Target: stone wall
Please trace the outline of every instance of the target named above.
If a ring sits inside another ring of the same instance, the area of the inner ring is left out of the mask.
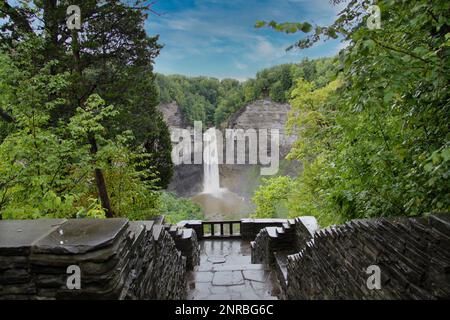
[[[185,228],[192,229],[195,231],[195,232],[197,240],[201,240],[202,239],[204,235],[203,226],[203,221],[201,220],[188,220],[184,221],[179,221],[181,222],[177,223],[177,227],[180,228],[187,229]]]
[[[304,249],[297,254],[288,257],[288,280],[287,299],[450,299],[450,216],[430,216],[426,218],[409,219],[405,218],[364,220],[355,220],[340,226],[325,229],[316,233],[312,241],[308,242]],[[372,265],[379,266],[381,273],[381,289],[369,290],[366,284],[368,278],[371,274],[366,274],[367,268]]]
[[[310,240],[317,229],[317,223],[315,218],[311,217],[303,217],[293,220],[286,220],[278,227],[266,227],[260,230],[254,241],[251,242],[251,262],[255,264],[263,264],[271,267],[274,271],[280,288],[282,289],[278,298],[285,299],[287,290],[287,256],[298,252],[298,244],[303,240]]]
[[[275,269],[281,286],[284,290],[283,297],[287,299],[450,299],[450,215],[432,216],[425,218],[401,218],[361,220],[355,220],[342,225],[315,231],[316,225],[314,219],[303,217],[295,220],[295,240],[290,244],[282,238],[286,236],[281,231],[286,228],[266,228],[261,231],[252,246],[252,262],[260,262],[272,265]],[[373,265],[380,267],[381,289],[368,289],[367,282],[373,271],[368,272],[368,267]],[[288,254],[293,250],[298,252],[294,254]]]
[[[191,271],[195,268],[194,267],[200,264],[200,246],[197,239],[197,235],[195,230],[190,228],[181,228],[177,226],[170,226],[168,232],[172,237],[175,243],[177,250],[181,252],[182,256],[186,258],[186,270]]]
[[[252,263],[265,263],[263,264],[274,266],[275,262],[275,253],[282,253],[286,255],[293,253],[296,251],[294,246],[296,231],[294,227],[289,225],[285,227],[267,227],[260,231],[255,241],[251,243],[252,249]]]
[[[175,243],[170,235],[160,227],[161,229],[155,227],[154,236],[156,241],[155,264],[152,274],[152,291],[154,299],[171,300],[184,299],[186,295],[186,259],[176,248]]]
[[[245,219],[241,219],[241,228],[240,232],[243,240],[248,241],[253,241],[261,230],[267,227],[282,227],[286,223],[293,223],[295,220],[281,219],[253,219],[247,218]]]
[[[62,219],[44,220],[0,221],[0,299],[182,299],[185,294],[185,272],[186,262],[177,249],[170,235],[160,226],[151,221],[139,222],[129,222],[125,219],[114,219],[94,220],[90,219],[68,220]],[[69,266],[78,267],[81,272],[81,289],[70,289],[67,285],[68,277],[74,274],[68,271]]]
[[[319,228],[317,221],[314,217],[308,216],[302,216],[304,217],[299,217],[295,219],[295,248],[297,252],[301,250],[305,247],[305,244],[311,240],[316,232]]]
[[[286,255],[297,252],[304,247],[304,244],[311,239],[314,233],[318,229],[317,220],[313,217],[300,217],[300,218],[285,220],[287,219],[260,219],[259,224],[257,219],[251,225],[249,220],[248,230],[253,224],[253,228],[262,227],[256,237],[254,241],[251,242],[252,254],[252,263],[263,263],[267,265],[274,265],[276,261],[276,252],[280,255]],[[267,225],[272,223],[277,226],[264,227],[264,223]]]
[[[272,227],[262,228],[258,234],[255,240],[251,242],[251,264],[259,264],[272,265],[272,257],[274,253],[270,251],[271,247],[270,243],[273,241],[269,233],[271,228]]]

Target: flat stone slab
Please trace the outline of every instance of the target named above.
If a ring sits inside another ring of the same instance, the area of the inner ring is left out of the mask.
[[[76,219],[67,221],[34,244],[32,251],[36,253],[71,254],[80,254],[95,250],[113,244],[118,237],[128,228],[128,219],[116,218],[114,219],[101,219],[97,220],[89,219]]]
[[[201,265],[195,268],[195,271],[202,272],[215,271],[213,272],[220,271],[234,271],[255,270],[270,270],[265,266],[261,264],[245,264],[239,265],[225,264],[221,264],[223,265],[203,266]]]
[[[0,220],[0,254],[6,254],[17,255],[26,254],[35,242],[55,230],[65,222],[68,221],[65,219],[41,219],[37,220]]]
[[[213,278],[213,273],[211,272],[196,272],[193,278],[194,282],[207,283],[211,282]]]
[[[313,236],[315,232],[319,229],[319,226],[317,221],[315,217],[311,216],[303,216],[296,219],[300,220],[312,236]]]
[[[284,223],[289,221],[294,222],[294,219],[279,219],[271,218],[267,219],[259,218],[245,218],[240,220],[244,223],[267,224],[274,223],[272,224],[281,223],[279,224]]]
[[[249,292],[245,292],[241,293],[241,299],[244,300],[261,300],[261,297],[256,294],[256,293],[252,291],[247,291]]]
[[[182,229],[182,239],[187,239],[191,238],[193,233],[193,229]]]
[[[130,236],[133,237],[134,241],[133,240],[133,245],[143,238],[146,232],[146,226],[142,223],[138,221],[131,221],[130,220],[129,225]]]
[[[221,272],[215,272],[214,275],[212,283],[213,286],[233,286],[240,285],[244,284],[244,279],[241,271],[223,271]]]
[[[266,282],[268,277],[268,273],[264,271],[256,270],[247,270],[242,272],[245,280],[260,282]]]
[[[209,291],[213,294],[228,294],[230,293],[230,289],[228,289],[233,287],[225,286],[211,286],[209,289]]]
[[[266,227],[267,232],[270,237],[272,238],[276,238],[278,235],[277,231],[277,227]]]
[[[207,261],[212,263],[215,264],[221,264],[226,262],[226,257],[224,256],[209,256],[207,260]]]
[[[245,241],[235,240],[205,240],[200,242],[201,248],[200,258],[201,264],[195,267],[188,277],[188,294],[187,296],[189,300],[214,300],[218,299],[233,300],[276,300],[276,291],[277,283],[271,277],[271,272],[269,267],[261,264],[251,264],[251,256],[250,243]],[[224,257],[226,261],[222,263],[211,263],[218,257]]]

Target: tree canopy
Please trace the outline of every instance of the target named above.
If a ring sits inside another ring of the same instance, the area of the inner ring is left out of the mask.
[[[0,124],[0,213],[5,217],[73,216],[88,214],[93,210],[109,217],[124,215],[142,218],[156,213],[159,198],[154,190],[167,186],[172,176],[171,145],[168,129],[157,109],[158,95],[151,66],[161,47],[157,42],[157,37],[150,37],[145,33],[144,24],[149,6],[143,1],[136,1],[133,5],[119,1],[31,1],[9,2],[5,0],[0,2],[0,71],[1,75],[0,114],[2,120]],[[69,5],[78,5],[82,11],[81,28],[70,30],[66,24],[66,10]]]
[[[162,103],[176,102],[180,107],[185,118],[190,124],[194,121],[202,121],[208,125],[219,126],[229,119],[231,115],[247,104],[257,100],[267,98],[280,103],[287,103],[296,78],[303,77],[310,81],[314,81],[315,85],[319,87],[325,85],[327,77],[336,73],[339,67],[338,60],[334,58],[323,58],[313,60],[305,59],[297,64],[286,64],[264,69],[257,73],[256,78],[241,82],[234,79],[225,79],[221,80],[205,77],[189,77],[178,75],[167,75],[158,74],[156,78]]]
[[[328,77],[326,87],[318,88],[305,77],[298,79],[290,98],[293,110],[287,127],[299,137],[290,154],[290,158],[302,161],[304,165],[303,173],[287,185],[285,180],[267,181],[254,199],[260,211],[265,200],[284,201],[294,216],[311,214],[317,216],[323,225],[359,218],[398,215],[418,216],[433,213],[450,211],[449,166],[450,153],[449,130],[450,102],[449,98],[450,6],[449,1],[377,1],[381,11],[382,28],[370,29],[366,23],[370,15],[367,10],[372,1],[359,0],[350,2],[333,25],[302,28],[306,23],[295,24],[297,29],[289,29],[292,23],[259,22],[257,27],[267,25],[280,31],[301,31],[309,34],[294,45],[301,48],[309,47],[322,39],[341,37],[350,43],[341,53],[342,73],[336,77]],[[272,196],[272,190],[276,190],[277,196]]]

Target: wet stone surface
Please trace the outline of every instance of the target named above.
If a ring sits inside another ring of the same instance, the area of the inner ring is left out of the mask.
[[[33,247],[33,252],[40,253],[75,254],[80,254],[106,247],[114,243],[124,232],[128,227],[128,221],[125,219],[118,218],[114,219],[97,220],[81,219],[69,220],[55,229],[46,236],[35,243]]]
[[[188,287],[189,289],[187,298],[193,300],[276,300],[279,293],[279,289],[275,279],[275,274],[272,274],[269,268],[259,264],[251,264],[251,255],[249,243],[238,240],[209,240],[201,242],[201,247],[200,266],[196,267],[194,271],[189,274],[188,279]]]
[[[0,257],[2,254],[19,255],[24,254],[29,252],[34,243],[47,234],[51,232],[67,221],[64,219],[41,219],[39,220],[3,220],[0,226]]]

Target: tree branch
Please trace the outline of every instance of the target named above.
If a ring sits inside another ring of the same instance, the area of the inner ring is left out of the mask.
[[[16,25],[24,32],[27,33],[32,33],[34,32],[28,20],[26,15],[21,9],[12,7],[7,1],[8,0],[1,0],[0,3],[0,11],[9,16],[10,18],[14,23]]]
[[[0,118],[9,123],[14,123],[15,121],[13,117],[11,116],[1,108],[0,109]]]
[[[412,53],[399,48],[392,47],[381,42],[374,38],[373,37],[374,42],[380,46],[384,48],[395,52],[404,54],[419,60],[423,62],[428,64],[432,62],[431,61],[424,59]]]

